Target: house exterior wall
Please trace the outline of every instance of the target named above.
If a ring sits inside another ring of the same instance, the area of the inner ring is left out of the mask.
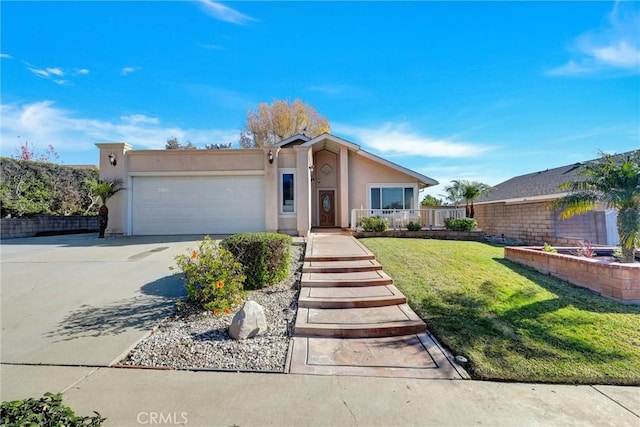
[[[557,245],[572,245],[581,239],[596,244],[607,244],[604,212],[600,211],[591,212],[564,220],[559,219],[556,213],[546,208],[546,202],[541,202],[514,204],[507,204],[502,202],[479,205],[475,205],[475,218],[478,224],[478,228],[489,234],[501,235],[519,240],[526,244],[533,245],[541,245],[547,243]]]
[[[414,204],[417,209],[419,182],[418,178],[367,157],[351,145],[332,142],[331,149],[323,149],[313,152],[314,144],[285,147],[274,146],[257,149],[212,150],[133,150],[130,145],[123,143],[112,143],[96,144],[100,150],[100,175],[102,179],[121,179],[126,188],[108,201],[110,212],[107,234],[126,234],[132,231],[131,225],[133,197],[131,190],[135,177],[148,176],[217,176],[248,175],[264,177],[264,190],[265,230],[306,236],[311,227],[318,224],[317,201],[319,189],[335,189],[335,226],[349,227],[351,209],[367,208],[369,184],[398,184],[415,186]],[[295,212],[281,212],[282,172],[295,174]],[[111,152],[116,156],[117,165],[110,165],[108,157]],[[309,165],[314,165],[313,181]],[[273,164],[268,161],[270,151],[273,157]]]
[[[401,172],[375,162],[354,152],[348,152],[348,172],[349,180],[348,184],[349,196],[349,210],[354,209],[368,209],[368,204],[367,185],[372,183],[381,184],[418,184],[418,180]],[[418,201],[419,197],[417,193],[414,196],[414,208],[418,208]]]
[[[108,143],[104,144],[96,144],[100,150],[100,178],[105,179],[119,178],[124,183],[125,189],[108,201],[109,213],[109,222],[106,233],[112,235],[127,234],[129,225],[128,211],[129,207],[129,188],[135,176],[184,176],[241,174],[245,172],[252,175],[260,174],[265,176],[265,231],[275,231],[279,228],[278,215],[278,161],[271,165],[267,159],[267,149],[211,150],[132,150],[132,147],[124,143]],[[108,156],[111,152],[116,156],[117,164],[113,167],[109,162]],[[283,163],[291,162],[290,156],[284,154]]]

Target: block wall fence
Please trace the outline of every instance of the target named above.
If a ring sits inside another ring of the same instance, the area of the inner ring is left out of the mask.
[[[541,245],[546,242],[550,244],[574,246],[580,240],[589,241],[594,244],[606,245],[607,241],[605,219],[605,213],[601,211],[591,212],[564,220],[558,219],[555,213],[547,209],[545,202],[516,204],[494,203],[475,206],[475,218],[479,228],[487,234],[500,235],[518,240],[528,245]]]
[[[71,216],[39,216],[31,218],[4,218],[0,219],[0,240],[16,238],[33,237],[42,235],[66,234],[98,231],[99,221],[98,216],[86,216],[75,215]]]

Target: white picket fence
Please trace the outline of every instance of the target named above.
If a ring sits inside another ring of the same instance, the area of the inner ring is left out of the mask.
[[[420,209],[353,209],[351,212],[351,230],[361,230],[361,219],[365,217],[379,217],[388,219],[390,229],[404,229],[409,222],[415,223],[419,222],[423,228],[444,228],[444,223],[445,219],[450,218],[456,219],[465,217],[465,208],[424,208]]]

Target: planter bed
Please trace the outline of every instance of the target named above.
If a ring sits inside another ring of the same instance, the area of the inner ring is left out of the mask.
[[[590,258],[561,253],[544,252],[538,247],[505,247],[504,252],[506,259],[550,275],[577,286],[587,288],[601,295],[626,304],[640,305],[640,262],[629,264],[608,261],[598,257]],[[612,251],[612,249],[597,248],[598,255],[605,255],[604,251]],[[557,248],[560,252],[577,249],[575,248]]]
[[[451,240],[474,241],[482,242],[485,241],[485,233],[481,231],[457,231],[442,229],[432,230],[424,229],[419,231],[397,230],[388,230],[381,232],[357,231],[352,231],[352,235],[357,238],[382,237],[409,238],[437,239],[442,240]]]

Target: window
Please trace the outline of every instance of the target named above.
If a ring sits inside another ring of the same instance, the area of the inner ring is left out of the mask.
[[[281,180],[281,213],[295,213],[295,200],[294,173],[283,172],[281,175],[282,179]]]
[[[415,189],[413,186],[409,187],[383,186],[370,186],[370,209],[414,209],[414,195]]]

